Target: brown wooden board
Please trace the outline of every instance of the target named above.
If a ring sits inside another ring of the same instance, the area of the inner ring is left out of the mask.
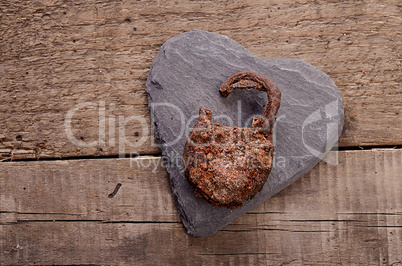
[[[150,119],[145,92],[145,83],[152,61],[162,44],[172,36],[194,29],[202,29],[223,34],[239,42],[256,55],[265,58],[298,57],[316,66],[331,76],[339,87],[343,95],[346,113],[345,128],[339,146],[402,145],[402,116],[400,112],[402,105],[401,82],[402,8],[399,1],[359,2],[336,2],[275,0],[266,2],[258,0],[238,1],[78,1],[71,2],[55,1],[29,1],[15,0],[0,2],[0,158],[12,159],[89,156],[111,156],[121,152],[119,139],[123,134],[120,126],[126,122],[124,135],[131,144],[123,153],[159,154],[159,150],[150,131]],[[89,101],[92,105],[78,109],[72,119],[72,132],[77,139],[87,142],[98,141],[92,147],[78,147],[67,138],[64,122],[70,109]],[[137,121],[124,120],[134,115],[143,120],[144,127]]]
[[[254,210],[212,236],[204,239],[197,239],[186,234],[175,208],[166,172],[157,162],[161,158],[146,156],[135,159],[111,159],[15,162],[2,163],[0,170],[0,264],[129,264],[154,264],[176,263],[192,265],[204,263],[210,265],[221,263],[246,264],[328,264],[399,265],[402,260],[402,182],[401,176],[402,150],[385,149],[381,150],[331,152],[328,157],[305,176]],[[113,197],[109,197],[119,182],[121,187]],[[326,163],[337,161],[337,165]]]

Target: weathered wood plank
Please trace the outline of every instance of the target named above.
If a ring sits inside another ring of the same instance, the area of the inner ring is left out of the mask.
[[[25,265],[29,263],[43,265],[63,264],[76,265],[90,264],[161,265],[215,265],[224,263],[238,265],[278,265],[282,263],[294,265],[306,264],[335,265],[393,265],[400,263],[401,257],[399,250],[390,251],[387,247],[400,248],[400,242],[394,242],[400,233],[401,229],[372,227],[356,222],[333,221],[335,222],[317,222],[319,230],[302,229],[293,231],[277,229],[259,230],[242,230],[241,224],[233,230],[223,231],[207,239],[197,239],[187,236],[177,224],[114,224],[67,222],[43,222],[22,224],[11,227],[4,226],[1,232],[5,239],[5,248],[2,254],[4,264],[16,264]]]
[[[402,262],[402,175],[402,150],[384,150],[331,152],[330,156],[338,155],[339,162],[336,166],[322,162],[305,176],[254,210],[209,238],[197,239],[186,234],[175,209],[165,171],[162,166],[154,167],[158,158],[138,158],[130,163],[130,159],[81,160],[24,162],[3,163],[0,172],[0,193],[1,197],[0,214],[0,264],[91,264],[175,263],[190,264],[242,263],[339,264],[389,264]],[[117,183],[122,183],[121,187],[112,199],[107,196],[114,190]]]
[[[126,146],[125,153],[155,154],[159,152],[149,128],[150,121],[145,92],[145,82],[149,68],[161,44],[174,35],[196,28],[225,34],[241,43],[252,52],[263,58],[298,57],[315,65],[330,75],[341,89],[344,98],[346,113],[345,130],[339,146],[378,145],[402,145],[402,136],[401,56],[400,49],[402,45],[401,26],[402,9],[399,1],[330,3],[317,1],[268,1],[250,0],[231,3],[223,1],[110,1],[106,2],[76,1],[72,4],[61,1],[28,1],[14,0],[0,2],[0,158],[68,157],[114,155],[121,152],[119,138],[124,133],[119,131],[119,116],[125,118],[135,115],[143,118],[144,127],[137,121],[128,122],[125,128],[125,135],[132,146]],[[101,140],[92,147],[78,147],[67,138],[64,123],[68,111],[82,102],[94,103],[77,111],[72,120],[72,132],[77,139],[87,142]],[[99,117],[99,109],[105,108],[105,120]],[[105,121],[105,130],[98,131]],[[115,120],[108,120],[113,115]]]
[[[162,161],[161,156],[135,159],[64,160],[54,161],[9,163],[3,163],[0,172],[0,186],[1,208],[0,221],[8,223],[20,220],[78,220],[127,221],[178,222],[179,220],[166,171],[161,165]],[[112,194],[118,184],[122,184],[112,198]]]

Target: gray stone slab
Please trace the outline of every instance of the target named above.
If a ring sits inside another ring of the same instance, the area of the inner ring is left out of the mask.
[[[198,237],[210,236],[223,227],[254,208],[286,187],[306,173],[324,157],[337,141],[342,130],[344,118],[343,104],[340,92],[330,77],[315,67],[299,59],[260,59],[236,42],[225,36],[200,30],[194,30],[171,38],[162,46],[152,65],[147,81],[146,87],[155,136],[166,160],[166,166],[170,177],[172,188],[182,220],[189,234]],[[254,199],[246,201],[241,208],[233,210],[222,207],[214,207],[193,195],[193,190],[184,177],[182,158],[184,144],[190,131],[198,119],[199,107],[211,109],[216,122],[226,125],[233,125],[250,127],[253,116],[261,115],[267,102],[266,93],[253,90],[237,90],[226,98],[220,95],[218,90],[221,84],[232,75],[241,71],[254,71],[264,75],[276,83],[283,94],[275,128],[275,153],[272,171],[263,189]]]

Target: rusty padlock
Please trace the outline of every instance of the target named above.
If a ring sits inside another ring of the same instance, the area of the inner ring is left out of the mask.
[[[253,119],[252,128],[229,127],[212,122],[212,111],[200,107],[198,121],[190,133],[184,148],[183,162],[185,166],[185,177],[192,186],[196,196],[204,199],[214,206],[223,206],[232,209],[241,207],[243,201],[253,198],[263,187],[271,171],[274,153],[273,136],[273,128],[276,115],[280,106],[281,93],[275,84],[263,75],[252,72],[241,72],[234,75],[224,82],[219,90],[225,98],[235,89],[245,89],[252,88],[262,91],[266,91],[268,96],[268,104],[262,116]]]

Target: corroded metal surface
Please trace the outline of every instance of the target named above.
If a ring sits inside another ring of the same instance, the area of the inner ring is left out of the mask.
[[[200,109],[198,121],[191,132],[185,146],[183,160],[186,167],[185,172],[186,179],[193,186],[196,196],[204,199],[214,206],[224,206],[230,208],[236,208],[241,207],[244,200],[251,199],[261,190],[269,175],[272,165],[274,148],[272,136],[272,131],[280,104],[281,93],[273,82],[264,76],[253,72],[241,72],[234,75],[223,83],[219,90],[225,98],[235,89],[245,89],[252,88],[267,92],[268,98],[268,104],[262,116],[253,120],[252,128],[244,128],[223,126],[212,122],[212,111],[202,108]]]

